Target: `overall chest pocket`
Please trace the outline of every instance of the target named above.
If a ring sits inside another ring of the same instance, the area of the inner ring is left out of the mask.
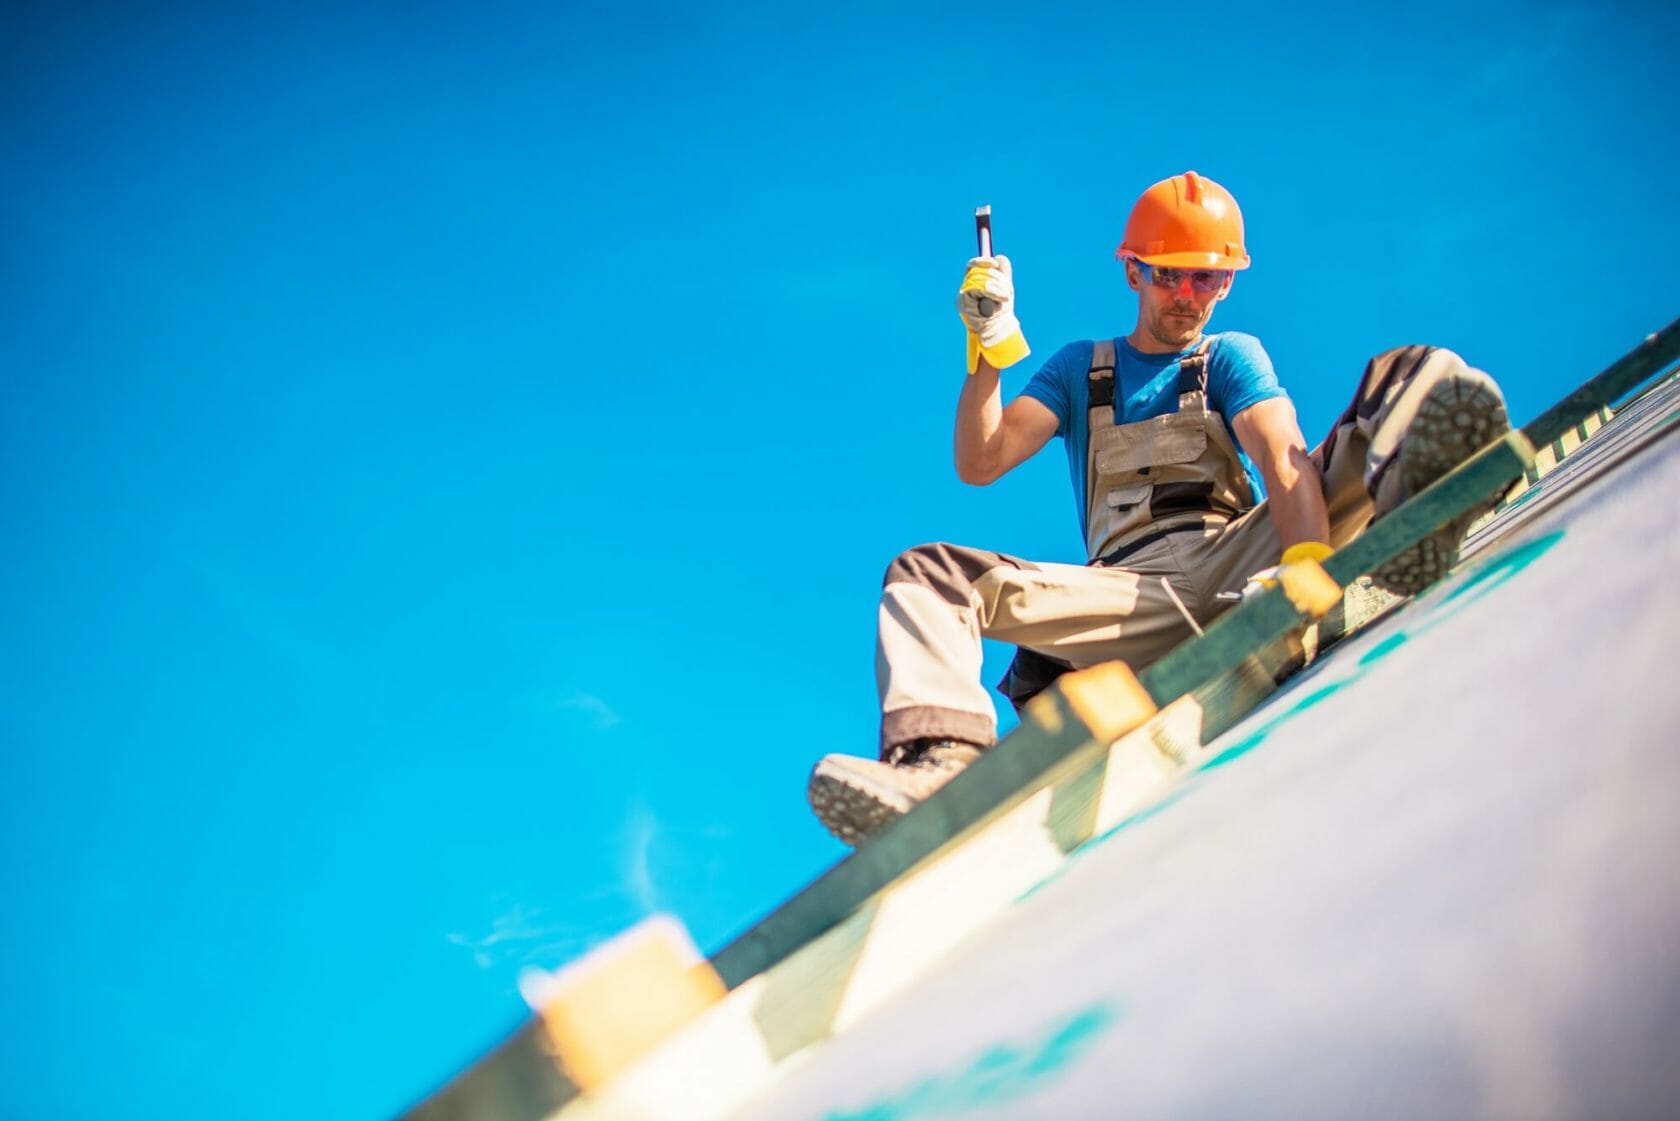
[[[1149,467],[1196,462],[1208,448],[1207,432],[1201,423],[1157,425],[1147,422],[1112,430],[1112,439],[1096,449],[1095,464],[1099,477],[1106,479],[1136,474]]]

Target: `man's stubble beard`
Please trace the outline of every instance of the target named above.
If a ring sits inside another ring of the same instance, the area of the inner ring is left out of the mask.
[[[1169,329],[1167,316],[1164,311],[1150,322],[1150,332],[1160,344],[1181,348],[1186,345],[1200,333],[1206,323],[1204,318],[1196,318],[1190,326],[1185,328]]]

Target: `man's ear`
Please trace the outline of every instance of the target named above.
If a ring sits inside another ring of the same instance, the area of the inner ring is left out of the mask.
[[[1234,284],[1235,272],[1233,271],[1221,288],[1215,300],[1222,300],[1228,296]]]
[[[1123,262],[1128,286],[1134,291],[1141,291],[1140,271],[1134,261],[1128,259]]]

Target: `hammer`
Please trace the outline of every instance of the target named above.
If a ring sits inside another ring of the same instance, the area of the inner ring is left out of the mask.
[[[991,205],[984,205],[976,208],[975,215],[975,222],[978,250],[978,255],[982,257],[992,257],[991,218]],[[988,317],[995,311],[996,304],[990,297],[982,296],[977,301],[977,308],[981,316]]]

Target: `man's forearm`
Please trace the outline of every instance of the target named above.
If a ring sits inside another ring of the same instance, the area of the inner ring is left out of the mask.
[[[1268,489],[1268,510],[1275,530],[1284,549],[1305,541],[1329,543],[1329,526],[1321,476],[1304,448],[1292,448],[1284,461],[1261,467]]]
[[[957,474],[964,482],[980,484],[989,483],[997,477],[1003,450],[1002,408],[999,372],[982,357],[975,372],[965,379],[957,407],[954,438],[954,455]]]

